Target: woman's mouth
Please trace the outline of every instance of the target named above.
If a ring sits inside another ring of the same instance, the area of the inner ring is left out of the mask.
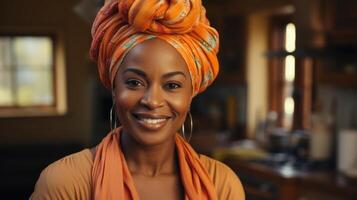
[[[162,128],[167,122],[170,117],[164,116],[157,116],[148,114],[144,114],[140,113],[141,114],[136,113],[132,115],[134,116],[136,122],[142,127],[149,130],[154,131],[156,131]]]

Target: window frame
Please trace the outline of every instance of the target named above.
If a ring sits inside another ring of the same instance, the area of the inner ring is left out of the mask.
[[[293,82],[294,89],[292,96],[294,100],[294,110],[291,130],[301,129],[308,129],[310,126],[310,119],[313,101],[313,88],[314,76],[313,71],[314,67],[314,63],[312,59],[308,57],[299,55],[296,53],[298,49],[291,53],[284,51],[284,39],[278,40],[278,38],[274,38],[274,32],[275,30],[281,39],[285,34],[285,26],[289,23],[294,23],[292,14],[286,14],[284,15],[275,15],[270,18],[269,35],[268,68],[269,66],[268,81],[269,88],[268,101],[268,107],[269,111],[276,111],[278,115],[277,125],[283,127],[284,105],[284,97],[283,92],[285,85],[285,77],[284,61],[286,56],[291,55],[295,56],[295,78]],[[297,40],[296,41],[296,47],[298,47]],[[296,38],[297,36],[298,30],[296,33]]]
[[[269,111],[273,111],[277,112],[277,126],[283,126],[284,108],[284,96],[283,92],[285,87],[285,66],[284,62],[287,55],[284,49],[284,43],[285,31],[285,26],[292,21],[292,15],[274,15],[270,17],[269,24],[269,35],[268,54],[272,55],[268,55],[268,68],[269,66],[268,75],[268,107]]]
[[[4,31],[0,29],[0,37],[8,37],[12,38],[17,37],[49,37],[52,41],[53,48],[52,49],[53,62],[52,65],[52,87],[53,103],[50,105],[43,105],[21,106],[14,105],[6,106],[0,106],[0,118],[23,117],[51,116],[61,116],[66,114],[67,112],[66,86],[65,79],[66,81],[65,72],[65,64],[64,43],[62,38],[62,34],[58,31],[44,30],[32,31],[24,30],[8,31]]]

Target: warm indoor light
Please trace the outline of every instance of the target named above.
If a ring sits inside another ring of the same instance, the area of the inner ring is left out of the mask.
[[[295,75],[295,57],[291,55],[290,55],[286,57],[285,58],[285,80],[289,82],[290,82],[294,81]]]
[[[295,46],[296,34],[295,25],[293,23],[289,23],[289,25],[288,23],[286,27],[285,38],[286,38],[285,43],[285,50],[289,52],[291,52],[295,51]]]
[[[292,115],[294,112],[294,101],[292,97],[288,97],[285,99],[284,106],[284,110],[287,115]]]

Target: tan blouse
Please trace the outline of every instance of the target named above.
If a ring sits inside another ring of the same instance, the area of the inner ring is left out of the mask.
[[[92,186],[91,173],[94,158],[92,153],[88,148],[77,153],[72,154],[61,159],[51,164],[43,170],[35,186],[35,190],[29,199],[34,200],[42,200],[73,199],[82,200],[91,199],[91,190]],[[245,199],[243,188],[241,182],[233,171],[223,163],[203,155],[200,155],[200,159],[202,163],[206,168],[216,188],[218,199],[223,200],[241,200]]]

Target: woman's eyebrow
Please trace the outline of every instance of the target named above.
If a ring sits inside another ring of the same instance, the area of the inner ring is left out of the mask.
[[[145,78],[147,77],[146,73],[144,71],[134,68],[128,68],[124,70],[123,73],[124,74],[130,72],[132,72],[136,74]]]
[[[181,75],[185,78],[187,78],[185,74],[183,72],[179,71],[172,71],[174,72],[170,72],[163,75],[163,78],[167,78],[178,75]]]

